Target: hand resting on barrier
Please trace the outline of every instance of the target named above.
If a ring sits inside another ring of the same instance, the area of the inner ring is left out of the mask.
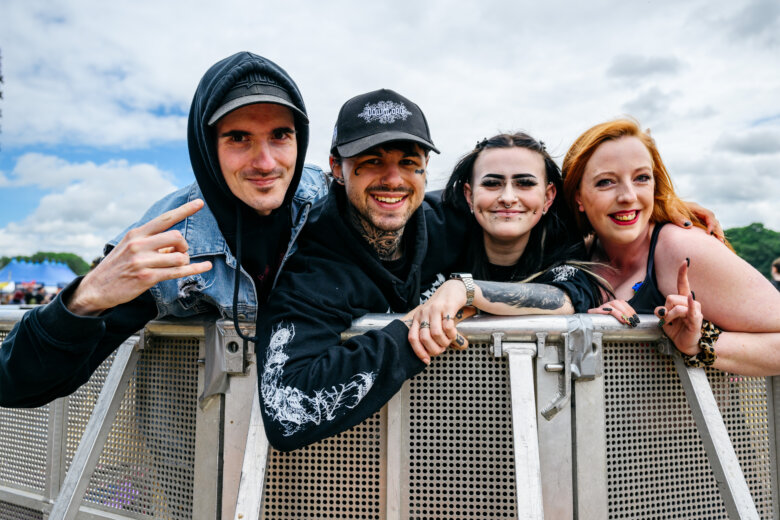
[[[488,313],[500,315],[563,314],[572,314],[574,310],[569,295],[562,289],[547,284],[515,282],[498,282],[475,280],[473,307],[465,307],[467,296],[466,287],[461,280],[453,279],[442,284],[430,299],[410,313],[412,319],[408,338],[413,350],[423,362],[430,363],[430,355],[438,355],[449,346],[458,349],[465,349],[469,342],[457,332],[456,323],[475,313],[477,309]]]

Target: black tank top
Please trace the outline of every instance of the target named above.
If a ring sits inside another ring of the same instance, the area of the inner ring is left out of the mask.
[[[664,305],[666,298],[662,295],[658,289],[654,268],[654,254],[659,233],[662,227],[668,223],[664,222],[656,224],[652,233],[650,246],[647,261],[647,268],[645,277],[640,287],[628,302],[633,307],[637,313],[652,314],[656,307]]]

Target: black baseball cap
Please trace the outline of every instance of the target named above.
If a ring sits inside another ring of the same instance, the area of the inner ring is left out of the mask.
[[[341,157],[353,157],[375,146],[392,141],[414,141],[429,150],[440,153],[432,142],[427,121],[420,107],[416,104],[392,90],[381,89],[354,97],[347,101],[340,110],[334,130],[331,151],[337,151]]]
[[[221,118],[233,111],[247,105],[259,103],[268,103],[282,105],[290,108],[295,116],[302,118],[304,122],[308,123],[308,118],[305,112],[295,105],[286,89],[281,86],[271,78],[260,73],[255,72],[248,74],[242,78],[225,94],[219,107],[214,112],[209,120],[208,124],[213,125]]]

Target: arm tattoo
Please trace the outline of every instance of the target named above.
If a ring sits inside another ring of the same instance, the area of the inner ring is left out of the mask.
[[[348,211],[351,224],[371,247],[375,250],[382,261],[398,260],[402,254],[401,244],[404,228],[392,231],[387,231],[379,229],[365,219],[350,205],[348,205]]]
[[[516,308],[533,308],[547,310],[559,309],[565,305],[565,293],[557,287],[542,284],[526,283],[510,283],[481,281],[474,281],[481,288],[483,296],[489,301],[495,303],[503,303]]]

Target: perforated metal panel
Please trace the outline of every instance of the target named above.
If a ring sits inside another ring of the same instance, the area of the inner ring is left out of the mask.
[[[15,488],[41,492],[45,490],[46,475],[49,470],[46,458],[48,429],[49,423],[49,405],[34,409],[12,409],[0,408],[0,475],[0,483]],[[7,331],[0,331],[0,342],[7,335]]]
[[[6,502],[0,501],[0,520],[43,520],[43,513],[41,512],[30,509]]]
[[[605,344],[605,375],[607,450],[607,476],[609,519],[728,519],[726,511],[672,360],[657,353],[651,344],[626,342]],[[757,508],[762,518],[773,519],[771,480],[770,444],[765,382],[763,378],[746,378],[708,369],[708,376]]]
[[[412,520],[437,519],[516,518],[514,463],[508,366],[505,358],[496,359],[486,344],[477,344],[462,352],[450,350],[433,360],[427,369],[409,381],[404,426],[405,443],[408,447],[408,471],[403,474],[405,518]]]
[[[295,451],[284,453],[270,449],[268,461],[263,503],[263,520],[295,518],[306,519],[333,519],[378,520],[385,518],[386,500],[385,467],[386,463],[385,448],[386,417],[383,410],[356,426],[338,435]]]
[[[167,519],[187,519],[192,517],[195,447],[195,430],[197,398],[197,361],[199,340],[186,338],[154,338],[143,351],[85,495],[85,500],[100,509],[111,511],[121,510],[134,516]],[[110,366],[110,358],[100,367],[87,384],[71,397],[68,410],[67,465],[71,461]]]

